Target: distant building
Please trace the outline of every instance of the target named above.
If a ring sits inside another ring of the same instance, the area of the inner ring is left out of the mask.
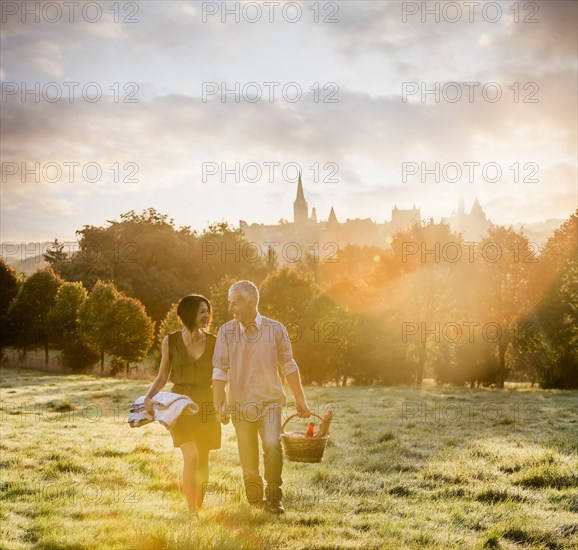
[[[296,197],[293,206],[293,222],[285,222],[274,225],[254,224],[249,225],[244,220],[240,220],[240,227],[247,241],[258,243],[265,251],[269,245],[277,252],[280,263],[293,263],[283,254],[279,254],[282,247],[291,243],[298,244],[303,253],[312,252],[327,243],[336,243],[340,248],[353,244],[382,247],[386,249],[390,247],[390,239],[396,231],[404,229],[421,222],[421,212],[414,204],[411,209],[399,209],[396,204],[391,211],[391,222],[377,223],[369,218],[348,219],[340,223],[332,206],[327,221],[318,221],[316,211],[313,207],[309,217],[309,207],[305,197],[301,176],[299,175]],[[466,241],[479,241],[492,225],[476,197],[470,212],[466,213],[464,205],[464,198],[460,197],[457,210],[441,221],[448,223],[453,231],[461,233]]]
[[[477,198],[475,199],[471,210],[469,214],[465,212],[464,201],[463,197],[460,197],[457,211],[453,212],[451,216],[447,218],[442,218],[442,220],[449,224],[452,230],[462,234],[465,241],[477,242],[481,240],[488,230],[492,225],[491,221],[486,216]]]
[[[305,253],[320,249],[325,243],[335,243],[340,247],[352,244],[375,246],[386,248],[390,246],[388,238],[392,236],[397,230],[406,228],[421,221],[420,209],[414,206],[410,209],[399,209],[396,204],[391,212],[391,222],[377,223],[368,218],[349,219],[340,223],[332,206],[327,221],[318,221],[316,211],[313,207],[309,217],[309,207],[305,197],[301,176],[299,175],[296,197],[293,206],[293,222],[285,222],[274,225],[254,224],[249,225],[243,220],[239,221],[240,228],[243,232],[246,240],[257,243],[266,250],[268,243],[273,243],[273,247],[278,253],[281,246],[291,243],[297,243]],[[283,254],[277,254],[281,263],[289,263]]]

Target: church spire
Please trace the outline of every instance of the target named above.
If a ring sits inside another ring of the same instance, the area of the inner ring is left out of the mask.
[[[470,213],[470,217],[472,220],[476,220],[476,222],[483,223],[487,222],[487,218],[485,214],[477,197],[476,197],[474,202]]]
[[[307,222],[308,218],[308,206],[304,196],[302,181],[301,177],[301,173],[299,173],[297,192],[296,200],[294,202],[294,224],[303,224]]]
[[[301,176],[301,172],[299,172],[298,181],[297,195],[296,200],[305,202],[304,194],[303,189]]]
[[[329,215],[328,224],[329,225],[337,225],[338,223],[338,221],[333,207],[332,205],[331,210]]]
[[[473,204],[470,214],[471,215],[479,216],[481,217],[485,217],[483,210],[477,197],[476,197]]]

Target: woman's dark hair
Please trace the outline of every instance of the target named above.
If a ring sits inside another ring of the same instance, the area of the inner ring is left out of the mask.
[[[208,308],[209,316],[211,315],[212,309],[209,300],[204,296],[197,294],[191,294],[182,298],[179,303],[177,309],[177,314],[185,326],[191,330],[195,329],[197,316],[200,304],[204,302]]]

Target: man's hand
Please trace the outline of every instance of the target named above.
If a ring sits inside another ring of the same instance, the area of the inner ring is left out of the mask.
[[[223,402],[219,407],[219,405],[215,405],[216,409],[216,416],[218,421],[225,425],[229,423],[229,416],[226,411],[226,406]]]
[[[296,404],[297,414],[300,418],[309,418],[313,413],[314,412],[309,409],[309,407],[307,402],[299,403]]]
[[[153,406],[154,400],[147,396],[146,395],[144,401],[144,405],[146,412],[150,415],[148,416],[154,417],[154,411]]]

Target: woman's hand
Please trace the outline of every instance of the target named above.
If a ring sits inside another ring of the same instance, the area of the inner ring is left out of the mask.
[[[154,418],[154,412],[153,405],[154,401],[149,396],[145,396],[144,403],[145,409],[150,416]]]
[[[219,406],[215,405],[216,409],[216,416],[217,420],[226,425],[229,421],[229,415],[227,414],[226,407],[225,403],[220,404]]]

